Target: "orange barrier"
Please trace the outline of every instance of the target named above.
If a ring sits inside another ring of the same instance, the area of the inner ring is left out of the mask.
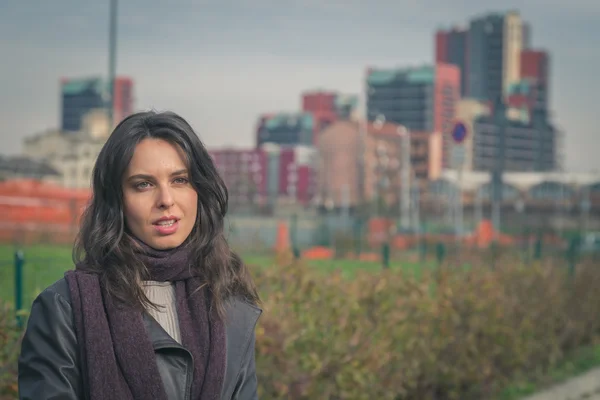
[[[37,240],[42,241],[41,237],[51,238],[53,242],[71,240],[75,227],[77,226],[83,210],[90,198],[91,190],[87,189],[68,189],[55,184],[31,180],[20,179],[0,182],[0,214],[2,218],[0,225],[0,241],[24,241],[29,242]]]
[[[291,247],[290,245],[289,228],[287,223],[282,221],[278,223],[277,229],[277,233],[275,245],[275,249],[274,249],[276,253],[284,252],[290,249]]]
[[[330,248],[321,246],[317,246],[308,249],[302,252],[302,258],[313,260],[330,260],[334,258],[335,252]]]
[[[482,248],[487,248],[495,241],[499,244],[505,246],[514,245],[515,241],[514,237],[497,232],[494,227],[491,221],[486,219],[481,221],[479,225],[473,234],[465,239],[465,243],[472,246]]]

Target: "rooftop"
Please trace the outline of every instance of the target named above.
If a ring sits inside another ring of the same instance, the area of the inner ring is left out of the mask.
[[[580,187],[592,185],[600,183],[600,173],[591,172],[587,173],[542,172],[505,172],[503,175],[503,182],[516,188],[522,190],[528,190],[533,187],[546,182],[553,182],[574,187]],[[490,172],[468,171],[463,171],[460,181],[464,190],[474,190],[490,182]],[[454,184],[458,184],[459,180],[458,172],[454,170],[444,170],[441,178]]]
[[[435,67],[431,65],[421,66],[423,67],[409,68],[385,69],[373,69],[369,70],[367,78],[367,83],[371,85],[383,85],[388,84],[394,81],[405,81],[409,83],[420,84],[432,84],[435,79]]]
[[[46,163],[38,161],[22,156],[0,156],[0,173],[16,174],[26,176],[60,176],[60,173],[55,169]]]
[[[314,125],[313,117],[311,113],[298,112],[294,113],[287,113],[281,112],[265,117],[264,123],[265,129],[271,130],[278,129],[287,126],[295,126],[300,123],[301,128],[307,130],[312,130]]]
[[[73,95],[82,93],[88,91],[92,91],[98,93],[104,93],[107,88],[107,83],[102,80],[104,79],[97,77],[92,78],[70,79],[62,81],[62,93],[68,95]]]

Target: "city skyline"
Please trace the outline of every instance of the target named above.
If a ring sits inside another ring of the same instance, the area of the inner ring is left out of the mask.
[[[134,1],[120,4],[117,74],[130,76],[136,81],[136,109],[174,110],[189,120],[209,147],[252,146],[259,115],[270,112],[300,110],[300,93],[318,88],[362,94],[366,67],[403,67],[433,63],[435,30],[457,24],[466,25],[469,19],[484,12],[517,9],[532,28],[532,47],[547,50],[551,58],[551,109],[554,123],[565,131],[566,168],[575,171],[600,169],[600,161],[593,152],[600,140],[593,136],[593,93],[600,91],[600,83],[591,69],[600,62],[600,56],[594,53],[594,37],[600,37],[600,7],[582,0],[569,3],[569,9],[557,2],[506,2],[504,9],[494,9],[492,2],[478,3],[470,1],[451,7],[440,1],[431,1],[424,5],[386,4],[366,6],[354,1],[326,5],[307,0],[300,3],[261,1],[236,5],[195,3],[181,0],[167,6],[158,2],[143,3]],[[76,2],[60,1],[51,4],[10,4],[0,15],[0,47],[7,60],[8,68],[2,77],[4,90],[0,93],[0,111],[5,130],[0,138],[1,153],[19,152],[24,137],[59,126],[60,100],[59,79],[65,77],[106,76],[108,65],[108,3],[91,3],[76,9]]]

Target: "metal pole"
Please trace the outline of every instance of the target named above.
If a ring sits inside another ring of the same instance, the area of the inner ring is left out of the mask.
[[[116,69],[116,52],[117,20],[117,14],[118,0],[110,0],[110,15],[109,38],[109,74],[108,78],[109,88],[108,116],[110,130],[114,125],[114,88]]]
[[[357,156],[358,158],[359,175],[358,184],[358,190],[357,197],[362,206],[365,207],[367,202],[366,195],[366,171],[365,160],[367,132],[367,120],[368,116],[367,105],[368,88],[366,76],[365,76],[363,85],[364,97],[364,114],[358,120],[359,148]]]
[[[590,190],[589,186],[585,186],[583,190],[583,198],[581,204],[582,226],[583,234],[587,233],[589,216],[591,203],[590,200]]]
[[[14,286],[15,304],[15,310],[17,314],[16,318],[18,326],[21,327],[22,325],[22,318],[20,313],[23,308],[23,277],[24,255],[22,250],[18,250],[15,254],[15,277]]]
[[[414,228],[417,235],[421,234],[420,208],[420,189],[419,182],[416,177],[413,187],[413,196],[414,218]]]
[[[496,232],[500,232],[501,226],[500,228],[501,219],[500,210],[501,204],[501,200],[496,197],[500,195],[495,195],[493,196],[492,205],[492,222],[494,229]],[[497,189],[494,191],[498,192],[502,189]],[[495,186],[497,185],[499,184],[495,184]]]
[[[506,111],[506,107],[502,99],[497,99],[494,109],[495,114],[494,119],[499,128],[499,132],[497,138],[494,167],[491,174],[492,180],[492,220],[495,232],[501,233],[501,208],[503,200],[503,174],[505,167],[506,143],[507,124]]]
[[[564,184],[564,179],[561,183],[559,200],[558,198],[555,205],[556,209],[555,213],[556,217],[556,221],[559,235],[563,235],[563,211],[565,199]]]
[[[458,191],[456,201],[456,234],[459,241],[463,233],[464,228],[463,213],[463,199],[462,184],[463,170],[461,164],[458,169]]]
[[[406,127],[402,126],[399,129],[401,134],[402,142],[402,166],[401,189],[401,224],[402,230],[406,232],[410,229],[410,213],[411,191],[410,179],[411,169],[411,158],[410,160],[411,153],[410,149],[411,143],[410,136],[410,132]]]
[[[350,188],[348,183],[345,183],[342,188],[341,193],[342,213],[344,226],[345,228],[349,218],[350,202]]]
[[[475,199],[476,203],[476,207],[475,212],[476,212],[475,217],[476,228],[477,230],[480,225],[483,217],[482,195],[481,190],[479,187],[476,192],[476,196]]]

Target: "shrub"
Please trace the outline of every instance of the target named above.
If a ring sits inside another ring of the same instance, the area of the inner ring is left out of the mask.
[[[359,271],[350,279],[345,279],[339,270],[325,275],[301,262],[294,261],[290,253],[281,253],[274,267],[254,269],[265,310],[257,327],[257,370],[260,399],[328,399],[343,400],[472,399],[491,398],[510,382],[535,378],[554,366],[568,353],[589,343],[600,334],[600,290],[600,270],[591,262],[578,265],[575,275],[570,278],[564,265],[537,262],[526,266],[510,253],[502,253],[494,257],[494,269],[489,265],[485,254],[462,257],[459,269],[449,262],[434,270],[424,268],[419,274],[407,273],[401,268]],[[11,309],[0,302],[0,399],[17,398],[17,356],[21,336]]]
[[[20,341],[21,337],[20,330],[17,325],[15,316],[14,309],[0,300],[0,399],[13,399],[17,398],[17,363],[18,353],[20,349]]]
[[[429,399],[473,399],[488,398],[517,377],[532,377],[555,365],[566,352],[589,342],[600,330],[597,316],[600,309],[600,270],[590,264],[579,266],[576,276],[569,280],[565,268],[539,264],[528,266],[504,258],[493,268],[471,264],[469,268],[442,268],[436,271],[423,271],[418,278],[399,269],[362,272],[349,282],[338,272],[325,277],[299,262],[259,271],[257,279],[264,302],[265,311],[257,329],[257,364],[260,398],[269,399]]]

